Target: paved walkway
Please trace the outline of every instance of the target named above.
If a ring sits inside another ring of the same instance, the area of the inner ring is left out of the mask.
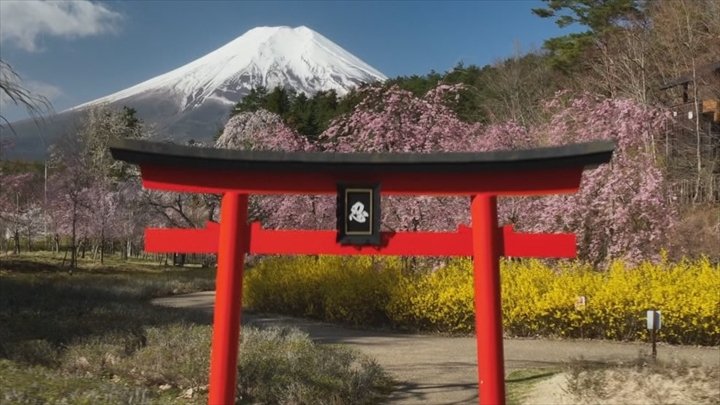
[[[373,357],[400,382],[399,389],[390,397],[391,403],[406,404],[468,404],[477,403],[476,349],[474,337],[446,337],[430,335],[404,334],[381,331],[351,329],[320,322],[283,316],[267,316],[246,314],[243,318],[244,323],[260,326],[279,325],[295,326],[308,332],[313,339],[320,342],[347,344]],[[530,367],[537,368],[558,366],[575,359],[603,362],[620,362],[636,360],[640,354],[649,352],[650,346],[645,344],[598,341],[564,341],[529,339],[504,339],[505,371]],[[658,345],[658,358],[664,360],[678,360],[693,364],[720,367],[720,350],[716,348]],[[200,309],[212,312],[214,297],[214,291],[157,299],[154,303],[171,307]]]

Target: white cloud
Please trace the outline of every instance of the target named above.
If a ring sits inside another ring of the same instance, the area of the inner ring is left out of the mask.
[[[48,101],[52,102],[56,101],[59,97],[63,95],[63,91],[58,87],[54,85],[47,83],[35,80],[29,80],[25,83],[27,87],[33,94],[45,97]]]
[[[25,0],[21,1],[5,0],[0,0],[0,43],[13,45],[28,51],[38,51],[38,37],[47,35],[68,38],[85,37],[115,31],[122,17],[120,13],[109,9],[106,5],[85,0],[65,1],[35,1]]]
[[[65,94],[60,87],[41,81],[24,78],[19,74],[11,69],[8,65],[4,63],[0,65],[0,80],[10,89],[16,89],[25,94],[25,98],[32,103],[36,103],[42,109],[43,99],[52,104]],[[25,107],[22,104],[18,105],[10,96],[6,91],[0,91],[0,106],[3,110],[3,115],[9,109],[21,109]],[[9,91],[13,96],[17,97],[18,95],[16,91]]]
[[[61,88],[51,84],[39,81],[29,80],[22,83],[23,87],[28,93],[30,101],[35,100],[40,100],[43,98],[52,104],[53,103],[64,94]],[[4,109],[17,105],[5,92],[0,92],[0,106]]]

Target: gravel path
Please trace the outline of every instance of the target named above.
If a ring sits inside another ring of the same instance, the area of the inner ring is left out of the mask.
[[[347,344],[373,357],[400,382],[399,389],[390,397],[391,403],[406,404],[468,404],[477,403],[476,349],[474,337],[446,337],[430,335],[404,334],[381,331],[351,329],[321,322],[276,315],[264,315],[244,314],[242,323],[260,326],[279,325],[291,325],[306,331],[317,342]],[[648,353],[650,347],[646,344],[583,340],[505,339],[504,344],[506,373],[514,369],[552,367],[574,359],[603,362],[622,362],[636,360],[641,352]],[[658,358],[664,360],[680,360],[692,365],[720,366],[720,350],[716,348],[658,345]],[[212,313],[214,292],[210,291],[158,299],[153,303],[172,307],[201,309]]]

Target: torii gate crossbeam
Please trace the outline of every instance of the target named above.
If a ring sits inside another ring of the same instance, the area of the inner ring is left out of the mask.
[[[498,227],[496,197],[506,195],[538,195],[576,192],[583,170],[609,161],[614,149],[613,142],[598,142],[532,150],[477,153],[410,154],[346,154],[237,151],[197,148],[124,139],[110,146],[114,158],[140,165],[144,186],[148,188],[184,192],[223,193],[220,224],[209,222],[205,229],[146,229],[146,250],[158,252],[183,252],[218,253],[218,263],[211,360],[209,404],[234,404],[242,292],[243,263],[245,254],[291,254],[472,256],[474,261],[474,281],[479,393],[479,404],[503,404],[505,399],[499,260],[501,256],[528,257],[575,257],[575,237],[571,234],[526,234],[514,232],[511,226]],[[383,195],[471,196],[472,228],[462,226],[455,232],[389,232],[380,234],[375,245],[345,245],[338,243],[337,231],[265,230],[259,223],[247,224],[248,196],[252,194],[335,194],[340,183],[372,183],[381,185]]]

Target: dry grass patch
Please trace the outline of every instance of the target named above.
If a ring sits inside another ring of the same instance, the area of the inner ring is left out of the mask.
[[[704,404],[716,405],[720,403],[720,367],[711,367],[689,366],[685,364],[638,360],[633,364],[608,365],[578,361],[571,364],[565,371],[537,384],[526,397],[524,404],[555,404],[560,405],[583,404]]]
[[[392,389],[392,381],[375,360],[344,346],[320,345],[313,342],[306,333],[294,328],[283,328],[273,327],[265,329],[259,329],[243,327],[241,349],[239,358],[238,393],[242,403],[255,404],[277,404],[348,405],[375,404],[381,402]]]
[[[153,266],[129,265],[124,268],[85,268],[70,275],[58,267],[51,258],[15,257],[0,261],[0,404],[202,404],[207,402],[207,393],[211,332],[206,313],[194,310],[156,307],[149,300],[158,296],[204,289],[213,284],[213,272],[208,269],[173,269],[169,272]],[[239,366],[240,379],[238,389],[242,403],[321,404],[372,404],[382,400],[390,386],[389,379],[376,363],[347,349],[316,345],[304,334],[296,330],[275,330],[261,331],[244,327]]]

